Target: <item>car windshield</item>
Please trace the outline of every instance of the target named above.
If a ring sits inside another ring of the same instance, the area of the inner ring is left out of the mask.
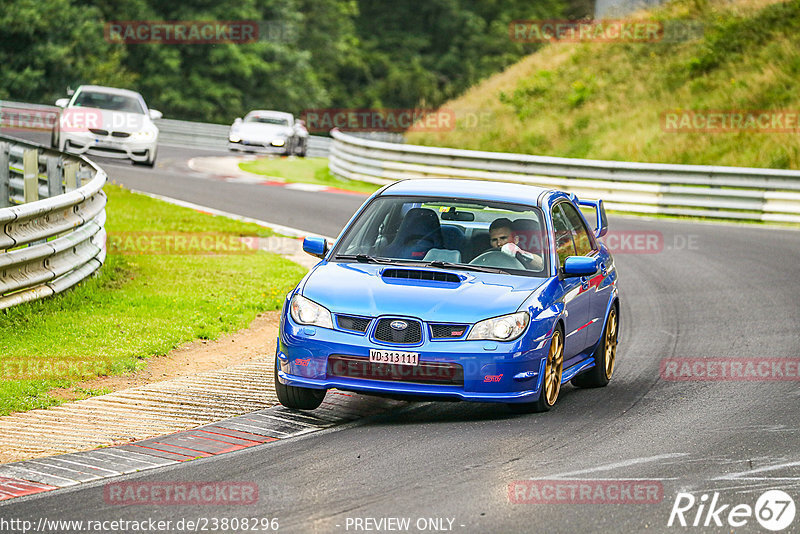
[[[453,198],[407,197],[383,196],[375,199],[364,209],[337,244],[332,255],[332,261],[356,261],[382,263],[430,263],[434,266],[468,270],[481,270],[530,276],[548,276],[548,248],[541,211],[535,207],[510,203]]]
[[[284,118],[275,117],[267,116],[248,116],[244,118],[244,122],[249,123],[258,123],[285,126],[289,125],[288,119]]]
[[[124,95],[94,91],[82,91],[76,96],[72,105],[78,107],[88,107],[109,110],[140,114],[145,114],[144,110],[140,102],[134,97]]]

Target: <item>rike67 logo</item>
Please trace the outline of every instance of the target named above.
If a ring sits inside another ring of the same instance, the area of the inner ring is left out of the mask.
[[[753,518],[764,529],[776,532],[785,530],[794,522],[797,507],[792,497],[782,490],[768,490],[759,496],[754,506],[744,503],[737,504],[726,502],[721,498],[719,492],[714,492],[713,497],[703,493],[698,499],[693,494],[681,492],[677,495],[672,508],[667,526],[694,527],[718,527],[741,528],[748,525],[752,528]]]

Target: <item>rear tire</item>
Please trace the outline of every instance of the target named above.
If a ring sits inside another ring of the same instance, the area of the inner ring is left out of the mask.
[[[589,370],[574,377],[571,382],[574,386],[582,388],[592,388],[603,387],[607,385],[612,377],[615,365],[618,333],[618,317],[616,306],[612,306],[608,316],[603,334],[603,338],[595,354],[595,366]]]
[[[285,385],[279,381],[276,361],[276,369],[274,375],[275,389],[279,402],[286,408],[298,410],[313,410],[320,406],[326,396],[327,390],[323,389],[321,390]]]
[[[542,386],[539,398],[537,401],[529,403],[512,403],[508,404],[509,409],[514,413],[523,414],[547,412],[554,406],[558,398],[560,391],[563,372],[563,333],[558,326],[552,336],[542,381]]]

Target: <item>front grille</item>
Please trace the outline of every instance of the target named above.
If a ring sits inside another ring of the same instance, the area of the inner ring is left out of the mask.
[[[110,134],[114,137],[121,138],[126,138],[130,136],[132,134],[125,132],[115,131]]]
[[[429,362],[421,362],[416,366],[368,362],[369,358],[341,355],[332,355],[328,357],[327,372],[328,377],[354,378],[413,383],[464,386],[463,366],[453,363]]]
[[[415,320],[411,320],[392,318],[384,318],[379,320],[376,327],[374,336],[376,340],[392,343],[401,344],[411,344],[418,343],[422,340],[421,323]],[[401,321],[407,324],[406,329],[398,330],[391,327],[391,323],[395,321]]]
[[[339,328],[362,333],[366,331],[371,321],[371,318],[345,315],[337,315],[337,321]]]
[[[431,339],[446,339],[448,338],[453,339],[462,337],[468,328],[468,325],[462,324],[431,324]]]
[[[423,280],[438,281],[456,283],[460,283],[460,278],[455,274],[447,272],[425,270],[407,269],[398,269],[390,268],[383,271],[382,276],[385,278],[392,278],[416,280]]]
[[[93,129],[91,128],[88,130],[96,135],[102,136],[106,136],[110,133],[106,130],[102,129]]]
[[[90,146],[88,151],[95,153],[107,153],[122,154],[126,154],[126,150],[108,147]]]

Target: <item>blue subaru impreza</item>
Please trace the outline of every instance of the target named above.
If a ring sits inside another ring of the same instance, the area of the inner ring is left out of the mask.
[[[414,399],[460,400],[507,403],[516,412],[547,411],[556,403],[562,384],[570,380],[578,387],[606,386],[615,368],[619,307],[617,275],[612,257],[601,239],[608,229],[602,201],[585,201],[563,192],[525,185],[455,180],[409,180],[388,185],[370,197],[348,223],[331,249],[323,238],[305,238],[303,250],[322,259],[287,296],[282,312],[277,351],[275,384],[279,400],[285,407],[310,410],[319,406],[328,388]],[[581,210],[591,211],[595,229],[590,228]]]

